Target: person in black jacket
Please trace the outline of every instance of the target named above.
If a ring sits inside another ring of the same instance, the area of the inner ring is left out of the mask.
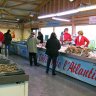
[[[5,56],[7,56],[8,55],[10,51],[10,46],[12,39],[12,37],[10,33],[10,30],[6,30],[8,31],[4,34],[4,38],[5,50]],[[7,53],[7,48],[8,50],[8,54]]]
[[[46,71],[47,75],[49,71],[49,68],[51,60],[52,60],[53,65],[52,68],[52,75],[57,75],[55,73],[56,63],[57,57],[59,54],[58,50],[62,47],[61,46],[59,40],[57,38],[55,33],[53,32],[50,37],[50,39],[48,39],[45,47],[46,47],[46,53],[48,56],[47,64]]]
[[[39,41],[40,39],[40,43],[43,43],[43,35],[39,30],[38,34],[37,38],[38,38]]]

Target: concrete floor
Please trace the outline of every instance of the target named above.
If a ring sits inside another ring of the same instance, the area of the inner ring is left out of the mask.
[[[40,66],[38,67],[33,66],[31,67],[30,68],[28,60],[25,59],[14,55],[12,56],[8,57],[18,64],[18,68],[19,67],[25,70],[26,74],[30,75],[29,76],[29,96],[96,96],[96,87],[94,87],[90,85],[80,81],[72,78],[68,76],[58,73],[57,74],[56,76],[52,76],[50,71],[49,75],[46,75],[45,72],[45,67]]]

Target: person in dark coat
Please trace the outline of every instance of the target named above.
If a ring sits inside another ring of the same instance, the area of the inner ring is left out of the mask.
[[[43,43],[43,35],[39,30],[38,34],[37,38],[38,38],[39,41],[40,39],[40,43]]]
[[[10,50],[11,40],[12,42],[12,37],[10,33],[10,30],[9,30],[4,34],[4,38],[5,50],[5,56],[6,56],[9,54]],[[7,53],[7,48],[8,50],[8,54]]]
[[[49,68],[51,60],[52,60],[53,65],[52,68],[52,75],[57,75],[55,73],[56,63],[57,57],[59,54],[58,50],[62,47],[61,46],[59,40],[57,38],[55,33],[53,32],[50,37],[50,39],[48,39],[45,47],[46,47],[46,53],[48,56],[47,64],[46,71],[47,75],[49,71]]]

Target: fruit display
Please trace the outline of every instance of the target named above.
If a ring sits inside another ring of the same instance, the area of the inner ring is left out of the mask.
[[[88,48],[84,47],[84,48],[73,46],[69,46],[65,51],[65,53],[71,54],[75,54],[76,55],[88,57],[89,56],[89,52],[92,51]]]

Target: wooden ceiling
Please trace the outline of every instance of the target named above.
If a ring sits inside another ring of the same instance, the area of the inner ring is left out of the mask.
[[[82,7],[84,7],[92,5],[96,5],[96,0],[75,0],[72,2],[69,1],[71,0],[50,0],[47,4],[40,9],[41,16],[42,14],[45,15],[53,13],[63,12],[69,10],[76,9]],[[88,20],[89,22],[89,17],[92,16],[96,16],[96,9],[94,10],[79,12],[74,14],[61,16],[59,18],[69,19],[73,21],[74,21],[75,24],[88,24],[89,23]],[[67,23],[65,21],[65,23],[63,25]],[[72,25],[72,23],[69,24]],[[51,17],[50,19],[52,20]],[[44,21],[46,20],[45,18]]]
[[[33,19],[36,18],[37,14],[38,16],[39,9],[49,1],[50,0],[0,0],[0,22],[15,22],[13,23],[22,22],[26,22],[31,20],[29,19]]]
[[[37,17],[39,15],[45,14],[45,15],[47,14],[60,12],[72,9],[77,8],[81,6],[93,5],[96,4],[96,0],[75,0],[72,2],[71,2],[68,0],[0,0],[0,22],[2,25],[2,22],[13,23],[22,23],[29,22],[33,20],[38,20]],[[70,16],[66,16],[64,17],[73,18],[74,15],[74,20],[77,22],[78,20],[78,22],[86,20],[88,20],[88,16],[92,16],[96,15],[96,10],[92,10],[94,11],[90,11],[77,14]],[[84,17],[86,19],[80,19]],[[32,15],[34,16],[29,16]]]

